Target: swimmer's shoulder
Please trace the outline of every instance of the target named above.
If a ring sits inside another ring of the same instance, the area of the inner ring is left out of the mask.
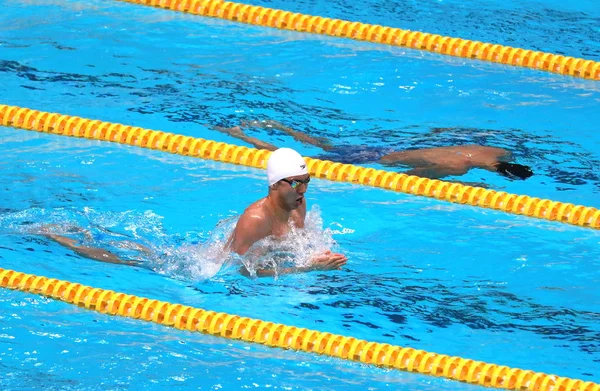
[[[266,206],[266,197],[255,202],[248,206],[240,218],[240,222],[254,224],[258,224],[263,225],[267,224],[270,225],[271,220],[270,215]]]
[[[511,152],[503,148],[490,146],[474,146],[474,153],[478,154],[482,157],[486,157],[490,159],[498,159],[509,158],[512,156]]]
[[[264,208],[264,204],[261,199],[247,207],[243,214],[241,215],[231,236],[229,246],[235,252],[242,255],[256,242],[272,234],[272,220]]]
[[[261,199],[256,201],[251,204],[245,209],[244,214],[266,214],[266,202],[267,198],[263,198]]]
[[[507,152],[507,150],[499,147],[488,146],[475,144],[467,144],[462,146],[458,146],[457,148],[465,149],[466,150],[470,150],[474,152],[487,153],[498,153],[498,154]]]

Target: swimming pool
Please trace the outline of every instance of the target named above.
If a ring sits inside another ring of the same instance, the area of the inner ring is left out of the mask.
[[[320,217],[350,261],[345,271],[249,280],[230,270],[207,279],[212,271],[180,249],[208,241],[218,221],[239,214],[247,204],[265,194],[264,171],[121,146],[1,128],[2,152],[2,266],[134,294],[293,325],[587,380],[598,380],[598,353],[597,232],[591,230],[348,184],[314,180],[308,194],[316,226]],[[93,2],[7,3],[8,24],[1,39],[3,103],[135,125],[234,143],[238,141],[208,129],[205,123],[233,125],[246,118],[273,118],[314,135],[354,144],[389,145],[399,148],[481,142],[512,149],[518,160],[532,166],[537,175],[524,182],[512,182],[477,169],[459,180],[488,184],[498,190],[596,206],[598,182],[597,82],[377,45],[267,29],[117,3]],[[185,389],[283,388],[288,389],[360,389],[371,388],[442,389],[473,388],[464,384],[183,332],[142,322],[105,316],[42,298],[4,290],[0,291],[2,389],[159,389],[173,384]],[[264,3],[268,6],[534,48],[598,60],[598,11],[591,4],[575,10],[559,3],[542,9],[533,1],[523,13],[544,27],[536,30],[513,20],[515,5],[483,2],[467,6],[458,2],[398,4],[404,8],[393,17],[375,3],[361,9],[338,3]],[[132,237],[173,254],[164,261],[136,268],[102,264],[84,259],[28,231],[42,223],[76,223],[94,231],[96,245]],[[291,145],[310,157],[321,152],[274,133],[256,130],[254,135],[274,143]],[[512,43],[505,31],[494,26],[510,26]],[[564,25],[577,20],[577,32]],[[542,31],[553,40],[537,39]],[[434,134],[432,128],[454,128]],[[475,19],[482,29],[470,26]]]

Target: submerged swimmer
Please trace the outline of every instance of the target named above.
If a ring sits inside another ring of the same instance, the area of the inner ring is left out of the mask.
[[[268,195],[250,205],[240,217],[233,232],[226,245],[226,249],[244,256],[256,242],[271,236],[280,238],[288,234],[293,227],[303,229],[305,224],[306,210],[306,202],[305,195],[310,179],[305,161],[299,153],[289,148],[279,148],[272,153],[267,163]],[[347,259],[343,254],[327,251],[312,258],[310,265],[302,267],[289,267],[276,271],[272,269],[260,269],[255,273],[259,276],[269,276],[277,274],[285,274],[318,270],[329,270],[338,269],[346,263]],[[244,274],[248,274],[248,270],[244,269]]]
[[[426,177],[434,179],[450,176],[459,176],[465,174],[472,168],[479,168],[494,172],[512,179],[526,179],[534,175],[530,167],[510,162],[511,158],[511,153],[505,149],[494,147],[475,145],[466,145],[397,151],[384,147],[356,146],[333,146],[327,141],[315,138],[286,126],[276,121],[268,120],[266,121],[257,121],[243,122],[241,127],[236,126],[229,128],[214,126],[214,129],[232,136],[250,144],[257,148],[274,151],[277,147],[245,134],[242,127],[251,127],[270,128],[282,131],[297,140],[323,149],[327,154],[316,158],[351,164],[379,163],[388,166],[406,165],[412,168],[406,174]]]

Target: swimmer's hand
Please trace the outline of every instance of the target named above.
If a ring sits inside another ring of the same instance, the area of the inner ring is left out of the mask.
[[[272,269],[260,269],[256,271],[256,277],[263,277],[288,274],[299,273],[314,271],[337,270],[347,263],[347,258],[345,255],[338,253],[333,253],[331,251],[327,251],[312,258],[310,266],[285,268],[276,272]],[[248,277],[251,275],[243,265],[239,271],[244,275]]]
[[[312,260],[312,264],[308,268],[308,270],[334,270],[339,269],[347,263],[347,258],[345,255],[338,253],[333,253],[330,251],[326,251],[319,255],[315,256]]]

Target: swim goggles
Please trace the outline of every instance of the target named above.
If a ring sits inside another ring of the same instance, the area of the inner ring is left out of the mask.
[[[292,189],[296,189],[301,185],[303,184],[307,186],[310,181],[310,176],[304,180],[293,179],[291,180],[285,179],[281,179],[281,181],[283,181],[289,184]]]

